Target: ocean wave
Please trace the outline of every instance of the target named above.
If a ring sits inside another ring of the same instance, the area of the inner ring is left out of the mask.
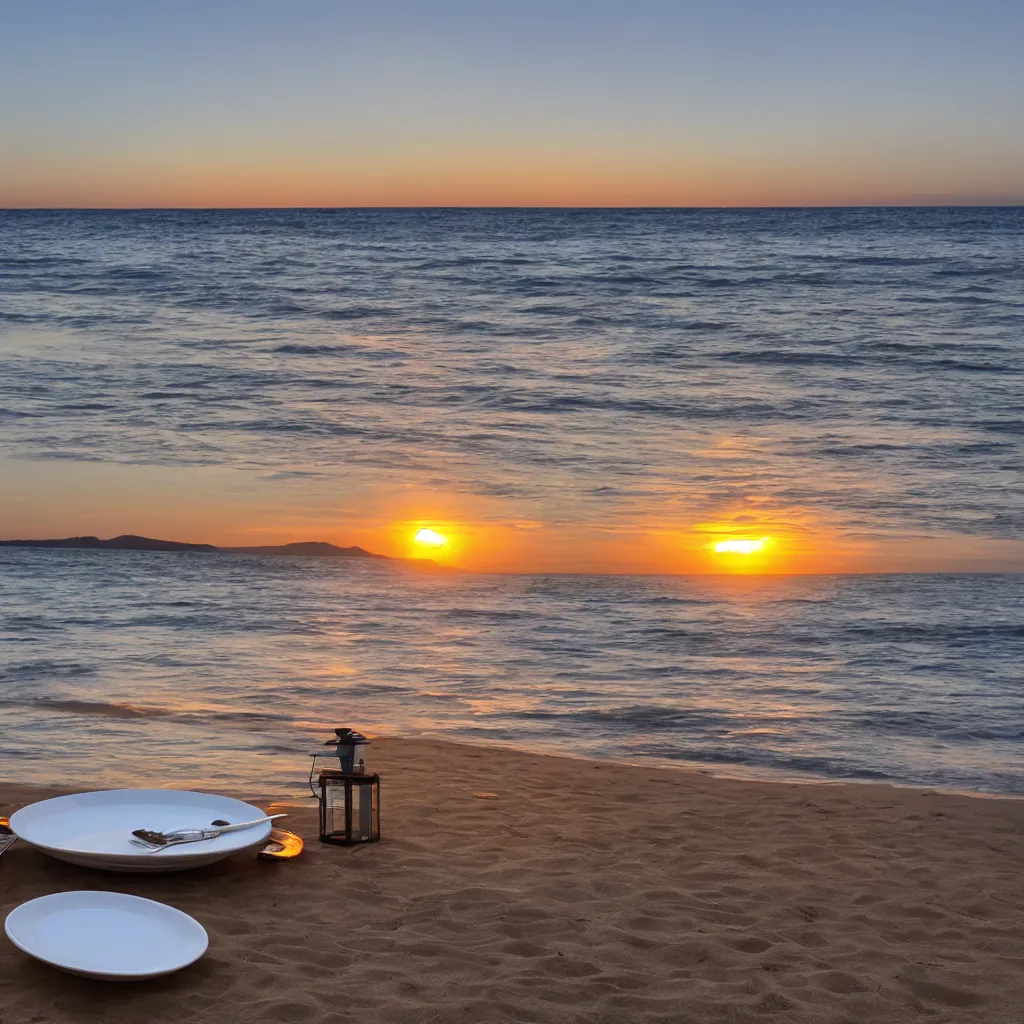
[[[0,705],[34,710],[45,713],[61,712],[71,715],[92,716],[121,719],[153,718],[166,716],[170,712],[160,709],[139,707],[129,703],[39,697],[25,700],[7,699],[0,700]]]
[[[672,761],[749,768],[761,768],[775,773],[831,779],[845,779],[880,782],[898,780],[898,774],[887,770],[859,765],[846,758],[763,751],[732,746],[696,745],[681,749],[657,744],[641,743],[632,747],[635,754]]]
[[[260,753],[273,749],[277,767],[294,747],[297,771],[325,723],[353,724],[386,734],[426,731],[441,736],[487,738],[570,753],[708,764],[826,778],[890,778],[904,783],[1024,793],[1024,719],[1019,664],[1024,654],[1024,628],[1005,610],[1020,602],[1024,576],[778,578],[751,591],[744,581],[651,578],[505,577],[482,577],[410,577],[384,564],[371,573],[351,572],[327,562],[298,567],[267,559],[132,558],[129,566],[115,554],[0,548],[0,590],[15,636],[31,636],[33,657],[4,664],[5,710],[17,726],[17,751],[31,741],[59,751],[76,719],[110,722],[106,729],[77,728],[75,749],[82,751],[81,778],[138,777],[140,757],[195,780],[210,772],[257,772]],[[207,625],[180,629],[199,608]],[[126,727],[134,731],[130,749],[116,746]],[[88,596],[90,614],[67,614]]]
[[[908,737],[917,737],[936,742],[957,743],[972,743],[982,741],[994,741],[1024,744],[1024,722],[1016,721],[1011,717],[1000,721],[996,714],[991,714],[985,722],[964,721],[952,711],[941,712],[917,709],[891,710],[859,713],[852,718],[857,727],[873,732]]]

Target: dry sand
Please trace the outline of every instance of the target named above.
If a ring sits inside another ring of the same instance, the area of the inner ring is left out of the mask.
[[[70,889],[115,889],[165,901],[194,915],[211,933],[208,956],[178,975],[152,982],[113,984],[71,978],[30,959],[0,937],[0,1022],[103,1022],[130,1024],[264,1022],[630,1022],[976,1022],[1024,1022],[1024,802],[979,799],[874,786],[807,786],[722,780],[695,773],[603,764],[474,747],[392,740],[373,746],[373,766],[382,772],[383,843],[351,851],[317,844],[313,809],[296,810],[290,826],[312,840],[297,861],[270,864],[245,855],[190,873],[143,877],[96,872],[57,863],[19,842],[0,862],[0,912],[41,894]],[[0,789],[0,809],[6,811],[50,793],[10,785]]]

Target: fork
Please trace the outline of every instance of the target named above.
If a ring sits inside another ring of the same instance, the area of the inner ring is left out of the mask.
[[[213,827],[176,829],[165,832],[142,829],[135,830],[132,834],[131,844],[145,849],[149,852],[156,852],[167,847],[216,838],[222,834],[242,830],[287,816],[287,814],[281,813],[246,822],[233,824],[215,822]]]

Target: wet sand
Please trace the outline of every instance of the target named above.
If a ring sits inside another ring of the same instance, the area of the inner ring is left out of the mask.
[[[284,823],[307,838],[306,852],[293,862],[265,863],[245,854],[194,872],[144,877],[91,871],[56,862],[20,842],[0,860],[0,913],[41,894],[72,889],[113,889],[165,901],[195,916],[211,934],[208,955],[181,973],[152,982],[113,984],[74,978],[37,963],[0,938],[0,1020],[40,1024],[115,1020],[122,1024],[270,1022],[675,1022],[679,1024],[938,1022],[1024,1022],[1024,801],[983,799],[870,785],[809,786],[714,779],[703,774],[536,756],[507,750],[385,739],[371,747],[372,766],[382,772],[382,844],[350,850],[319,845],[312,799]],[[2,813],[54,792],[3,784]]]

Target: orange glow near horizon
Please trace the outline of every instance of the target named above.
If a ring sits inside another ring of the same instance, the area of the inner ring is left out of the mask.
[[[428,528],[422,528],[414,536],[414,541],[418,544],[433,548],[439,548],[443,546],[447,543],[447,538],[433,530]]]
[[[770,537],[763,537],[759,539],[729,539],[718,542],[714,545],[715,552],[720,554],[729,553],[748,555],[763,551],[770,543]]]
[[[765,535],[757,537],[728,536],[710,541],[706,546],[706,550],[711,554],[713,564],[722,572],[741,574],[760,574],[786,571],[785,560],[778,557],[779,545],[775,538]]]
[[[840,515],[797,506],[776,505],[759,495],[732,503],[699,523],[644,519],[597,523],[554,523],[505,515],[502,501],[455,494],[377,491],[361,502],[327,499],[314,509],[281,493],[233,494],[234,477],[221,470],[189,470],[192,492],[181,485],[185,474],[161,468],[68,463],[58,476],[36,474],[30,463],[8,461],[2,465],[12,495],[0,516],[0,537],[7,539],[135,534],[168,540],[229,546],[270,545],[316,540],[475,572],[520,573],[752,575],[954,571],[1024,571],[1024,550],[1018,540],[892,534],[874,539],[851,535]],[[770,541],[762,550],[743,553],[715,548],[725,541]],[[437,548],[414,539],[424,529],[447,539]],[[69,490],[78,497],[72,508],[65,499]]]
[[[466,552],[467,529],[451,518],[439,518],[402,520],[370,531],[372,535],[366,539],[374,550],[394,556],[428,560],[453,568],[462,567],[462,559]]]
[[[492,523],[476,520],[432,520],[432,526],[407,520],[387,525],[366,520],[327,524],[275,516],[260,523],[240,524],[239,509],[178,509],[176,514],[147,506],[93,509],[88,516],[67,518],[54,507],[46,516],[12,515],[2,524],[1,537],[114,536],[128,532],[169,540],[236,546],[322,540],[344,547],[355,544],[379,554],[435,562],[444,567],[486,573],[650,574],[743,576],[880,572],[974,571],[981,565],[986,571],[1024,571],[1019,544],[1009,541],[962,541],[916,538],[912,545],[896,537],[886,543],[853,542],[823,528],[798,533],[773,532],[765,549],[748,553],[715,550],[724,540],[752,540],[748,537],[723,537],[724,528],[710,542],[705,531],[683,533],[665,527],[632,531],[599,531],[586,527],[558,528],[539,523]],[[437,547],[416,541],[416,534],[426,528],[447,539]]]
[[[628,149],[615,152],[596,142],[568,152],[535,142],[518,148],[500,144],[444,150],[407,144],[379,152],[336,154],[311,152],[302,160],[291,156],[272,160],[259,150],[214,153],[201,150],[167,153],[161,161],[127,150],[116,160],[79,155],[71,172],[65,165],[26,156],[9,159],[0,196],[0,207],[114,208],[463,207],[749,207],[902,204],[951,201],[958,195],[1011,195],[1017,186],[1008,168],[992,166],[980,181],[953,158],[925,168],[909,157],[905,165],[873,164],[862,154],[819,155],[801,160],[798,154]]]

